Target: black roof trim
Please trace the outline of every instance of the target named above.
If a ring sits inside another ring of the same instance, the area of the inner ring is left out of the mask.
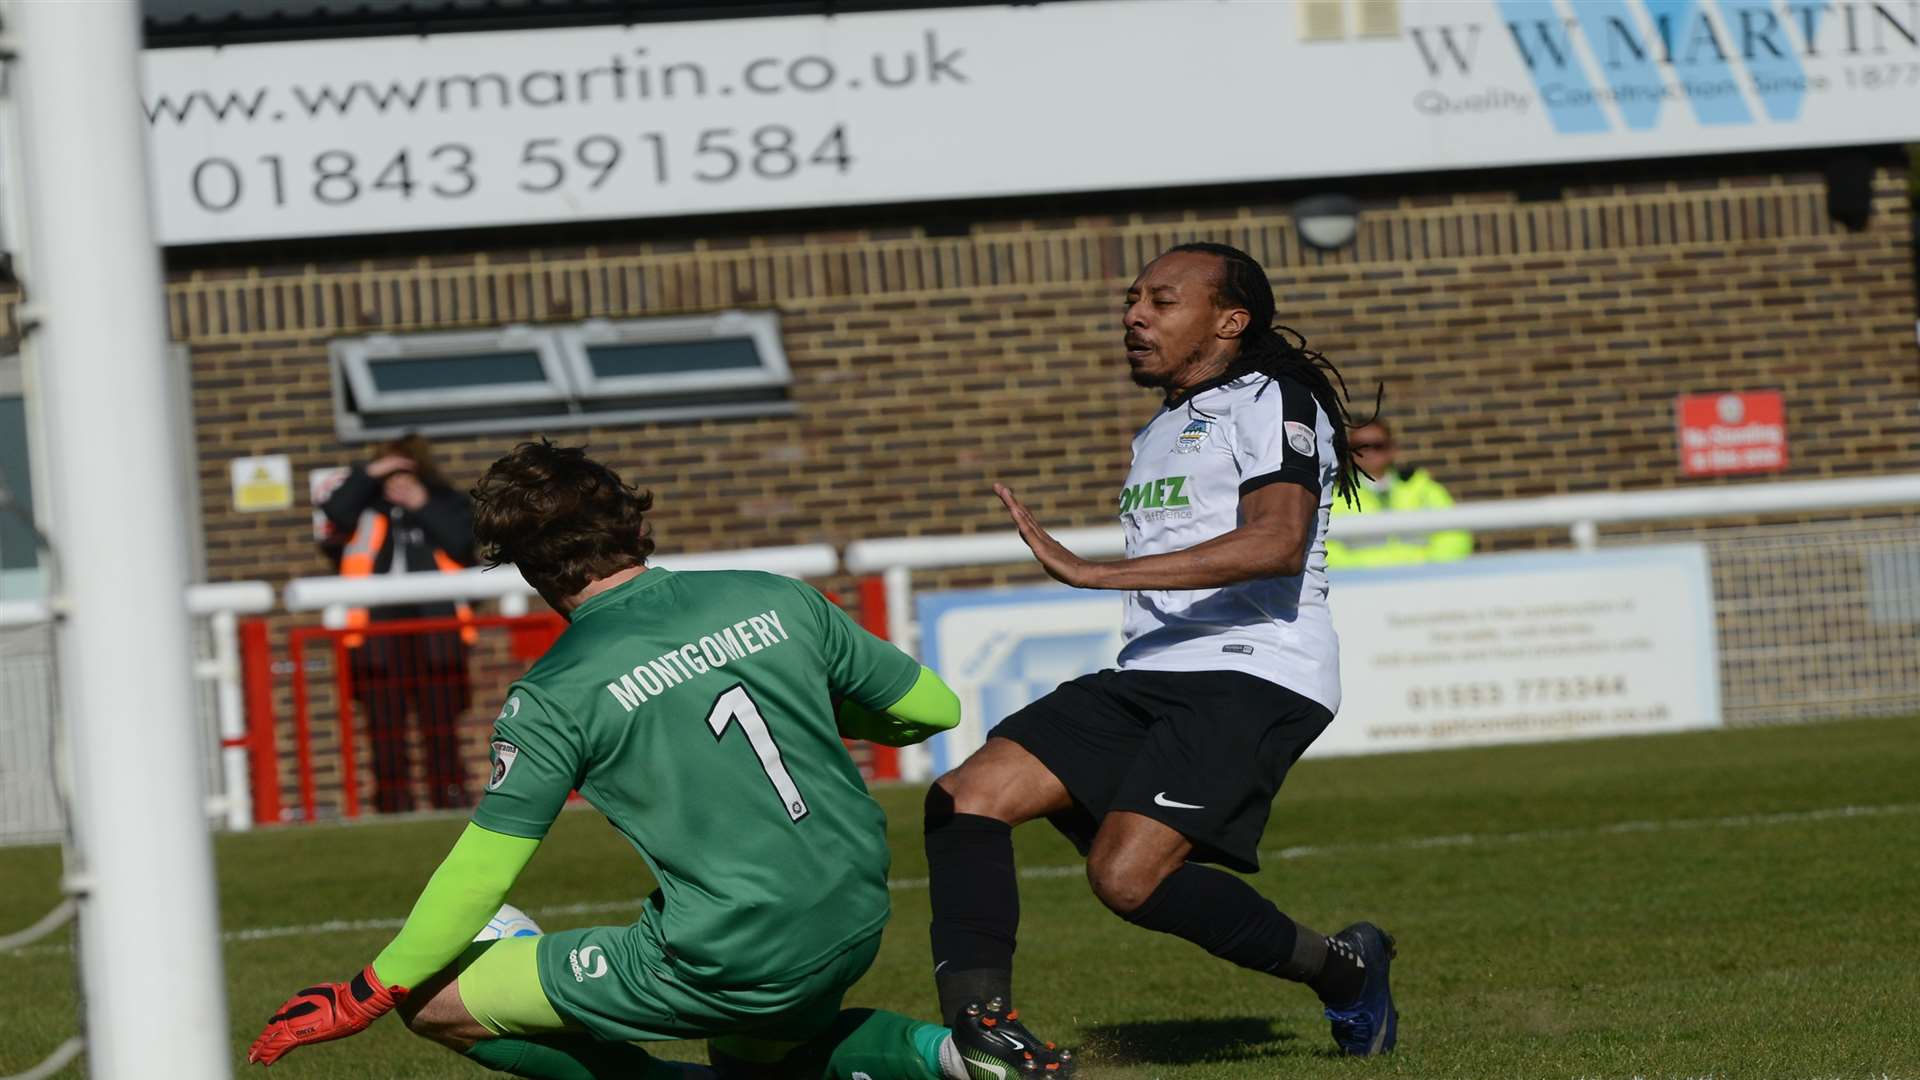
[[[984,6],[1033,7],[1041,0],[803,0],[143,0],[147,46],[156,48],[238,44],[325,38],[383,36],[654,22],[711,20],[801,15],[846,14],[876,11]]]

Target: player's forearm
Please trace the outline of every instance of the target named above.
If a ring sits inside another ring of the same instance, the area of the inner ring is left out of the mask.
[[[911,745],[956,726],[960,719],[960,706],[957,696],[932,670],[922,666],[917,680],[902,697],[882,710],[870,709],[850,700],[843,701],[837,713],[838,729],[844,737],[862,739],[891,746]]]
[[[1216,588],[1267,577],[1298,575],[1305,568],[1305,535],[1288,535],[1280,530],[1244,526],[1181,551],[1101,563],[1092,563],[1084,587],[1119,590],[1170,590]]]
[[[508,836],[470,823],[422,892],[404,926],[372,964],[380,980],[390,986],[414,987],[452,963],[499,908],[512,884],[539,844],[537,840]]]

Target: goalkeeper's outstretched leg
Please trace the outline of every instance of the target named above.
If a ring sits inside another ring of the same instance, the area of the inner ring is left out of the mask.
[[[658,1059],[631,1043],[600,1041],[581,1025],[561,1018],[541,987],[538,971],[538,936],[475,943],[450,969],[426,983],[399,1005],[399,1013],[411,1031],[445,1046],[493,1070],[532,1080],[597,1080],[622,1076],[639,1080],[681,1080],[718,1075],[708,1068]]]
[[[578,945],[570,939],[599,940],[623,927],[475,943],[452,967],[411,993],[398,1008],[409,1029],[496,1071],[537,1080],[689,1080],[698,1076],[729,1080],[998,1080],[1019,1076],[1070,1077],[1071,1058],[1031,1037],[996,1002],[973,1009],[967,1028],[957,1033],[889,1011],[839,1008],[844,991],[869,965],[878,940],[866,941],[826,968],[813,991],[791,996],[776,988],[707,992],[673,980],[621,980],[592,957],[560,995],[550,996],[541,978],[542,963],[571,964],[594,944]],[[663,1061],[622,1037],[708,1038],[712,1066]],[[784,998],[777,1007],[755,1013],[742,998]],[[600,1024],[569,1017],[575,1010],[600,1016]]]

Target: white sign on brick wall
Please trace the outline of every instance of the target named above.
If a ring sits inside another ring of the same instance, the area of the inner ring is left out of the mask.
[[[1920,1],[1815,4],[1762,0],[1425,0],[1363,9],[1399,19],[1316,22],[1304,41],[1295,5],[1258,0],[1071,3],[151,50],[144,63],[155,197],[163,242],[176,244],[1204,184],[1920,140]]]
[[[1602,552],[1487,555],[1451,563],[1338,573],[1332,582],[1331,606],[1340,640],[1343,699],[1336,719],[1307,754],[1338,755],[1689,730],[1720,725],[1719,670],[1707,553],[1698,543],[1610,549]],[[962,702],[963,724],[930,743],[933,775],[959,764],[1004,718],[1067,679],[1114,665],[1120,643],[1121,594],[1044,587],[923,593],[917,599],[924,661],[953,685]]]
[[[1309,751],[1318,754],[1379,752],[1685,730],[1720,725],[1719,671],[1707,553],[1701,544],[1612,549],[1586,554],[1540,553],[1482,556],[1454,563],[1344,573],[1335,582],[1331,604],[1341,641],[1343,701],[1339,716]]]

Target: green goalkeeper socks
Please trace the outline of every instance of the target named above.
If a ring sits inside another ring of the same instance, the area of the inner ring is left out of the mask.
[[[946,1080],[947,1074],[942,1068],[942,1048],[951,1040],[948,1029],[912,1019],[897,1013],[876,1010],[852,1009],[841,1012],[826,1038],[835,1040],[823,1080],[854,1080],[858,1076],[897,1078],[901,1080]]]
[[[796,1052],[793,1060],[829,1049],[822,1080],[854,1080],[858,1077],[885,1077],[891,1080],[964,1080],[965,1074],[957,1056],[950,1052],[951,1036],[948,1029],[889,1012],[862,1009],[842,1011],[830,1031]],[[480,1041],[463,1054],[491,1070],[533,1080],[686,1080],[717,1075],[702,1066],[661,1061],[632,1044],[599,1041],[581,1033],[544,1036],[506,1037]]]
[[[596,1041],[588,1035],[563,1035],[485,1039],[464,1052],[466,1056],[492,1070],[531,1080],[687,1080],[716,1075],[704,1067],[661,1061],[629,1043]]]

